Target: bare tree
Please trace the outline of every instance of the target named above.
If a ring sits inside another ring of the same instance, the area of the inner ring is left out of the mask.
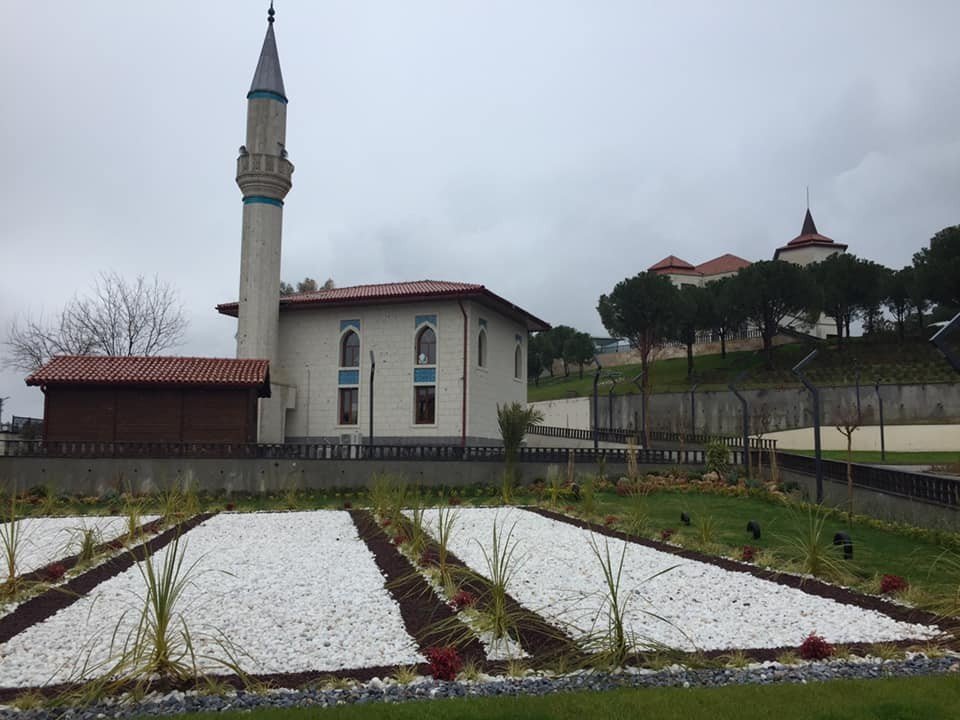
[[[55,355],[86,354],[124,356],[139,355],[154,355],[181,344],[188,323],[177,291],[169,284],[156,278],[146,279],[140,275],[131,283],[114,272],[103,272],[98,278],[91,292],[84,296],[76,296],[51,320],[26,316],[15,319],[9,327],[3,364],[8,367],[30,372],[40,367]]]
[[[847,407],[842,409],[835,428],[846,438],[846,466],[848,497],[848,513],[851,517],[853,513],[853,483],[852,460],[852,439],[853,433],[859,429],[861,421],[855,407]]]

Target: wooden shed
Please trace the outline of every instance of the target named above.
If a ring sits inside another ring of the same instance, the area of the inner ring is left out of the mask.
[[[26,385],[41,387],[45,395],[43,437],[49,441],[183,443],[256,443],[257,399],[270,395],[268,360],[173,357],[57,356],[27,378]]]

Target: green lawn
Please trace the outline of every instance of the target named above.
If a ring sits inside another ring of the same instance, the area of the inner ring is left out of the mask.
[[[881,453],[877,451],[854,451],[851,456],[854,463],[905,465],[955,465],[960,463],[960,451],[948,452],[933,451],[929,452],[887,452],[885,459],[881,458]],[[845,462],[848,454],[844,451],[828,451],[822,451],[822,458]],[[811,450],[785,450],[785,452],[813,457],[815,451]]]
[[[958,381],[956,374],[939,352],[926,341],[910,340],[901,345],[894,342],[883,343],[863,338],[853,338],[841,354],[833,345],[820,344],[820,353],[808,367],[806,375],[819,385],[853,385],[858,368],[866,392],[871,392],[873,383],[879,378],[885,383],[950,383]],[[695,356],[695,373],[701,390],[726,390],[728,384],[743,370],[750,371],[742,385],[746,388],[769,388],[794,387],[800,385],[790,369],[811,350],[811,346],[795,343],[774,348],[775,370],[766,369],[763,354],[754,351],[730,352],[724,360],[718,355]],[[575,366],[570,368],[570,378],[543,376],[538,384],[528,384],[528,398],[529,402],[570,397],[586,397],[592,395],[593,375],[588,369],[581,380]],[[682,357],[654,362],[651,369],[651,384],[654,392],[689,391],[686,358]],[[641,372],[639,364],[604,367],[603,376],[618,372],[622,378],[614,388],[614,394],[637,393],[639,388],[631,381]],[[600,387],[600,393],[608,393],[611,387],[609,383]]]
[[[796,556],[797,537],[809,526],[810,513],[788,505],[750,496],[729,496],[692,492],[660,491],[638,499],[620,497],[614,493],[598,493],[595,521],[602,522],[610,515],[625,525],[631,504],[638,504],[648,520],[646,536],[659,540],[661,530],[672,529],[676,531],[671,540],[687,547],[738,557],[743,546],[750,545],[767,552],[766,560],[775,560],[775,566],[789,569]],[[846,513],[836,513],[828,518],[823,527],[823,541],[829,545],[836,531],[846,531],[854,542],[854,561],[843,565],[849,576],[843,580],[865,591],[878,592],[877,577],[886,574],[900,575],[910,582],[915,599],[955,595],[960,588],[960,535],[899,531],[890,526],[877,527],[856,519],[849,525]],[[749,520],[756,520],[761,526],[763,536],[757,541],[745,530]],[[705,522],[710,524],[707,547],[702,543],[701,526]],[[691,526],[684,526],[679,518],[683,511],[691,517]],[[573,503],[576,512],[582,509],[582,503]]]
[[[578,720],[600,718],[604,720],[646,718],[653,720],[688,720],[702,718],[717,720],[742,720],[746,718],[789,720],[936,720],[960,717],[960,676],[897,678],[790,685],[762,686],[755,685],[714,688],[659,688],[556,694],[543,697],[474,698],[391,704],[350,705],[327,709],[264,709],[249,711],[183,715],[190,719],[257,720],[304,720],[315,717],[332,720],[390,719],[395,720],[450,720],[565,719]]]

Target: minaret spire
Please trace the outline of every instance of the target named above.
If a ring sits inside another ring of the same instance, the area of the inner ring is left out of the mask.
[[[255,72],[247,98],[274,96],[283,103],[287,103],[274,31],[275,13],[272,2],[268,11],[268,26]]]

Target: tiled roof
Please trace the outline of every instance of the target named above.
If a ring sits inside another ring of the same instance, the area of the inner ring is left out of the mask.
[[[751,262],[733,254],[725,254],[696,266],[695,270],[703,275],[708,276],[735,272],[741,269],[750,266]]]
[[[26,385],[37,386],[68,384],[97,385],[133,385],[227,387],[256,387],[269,382],[268,361],[257,359],[232,359],[195,357],[81,356],[57,356],[27,378]]]
[[[279,298],[280,311],[320,306],[332,306],[414,302],[419,300],[469,298],[477,300],[525,323],[529,330],[534,331],[549,329],[549,324],[490,291],[484,285],[478,284],[431,280],[363,285],[320,290],[314,292],[285,295]],[[217,304],[218,313],[237,317],[239,307],[237,302]]]
[[[679,274],[698,275],[699,273],[692,264],[673,255],[669,255],[657,263],[649,267],[647,271],[662,274]]]

